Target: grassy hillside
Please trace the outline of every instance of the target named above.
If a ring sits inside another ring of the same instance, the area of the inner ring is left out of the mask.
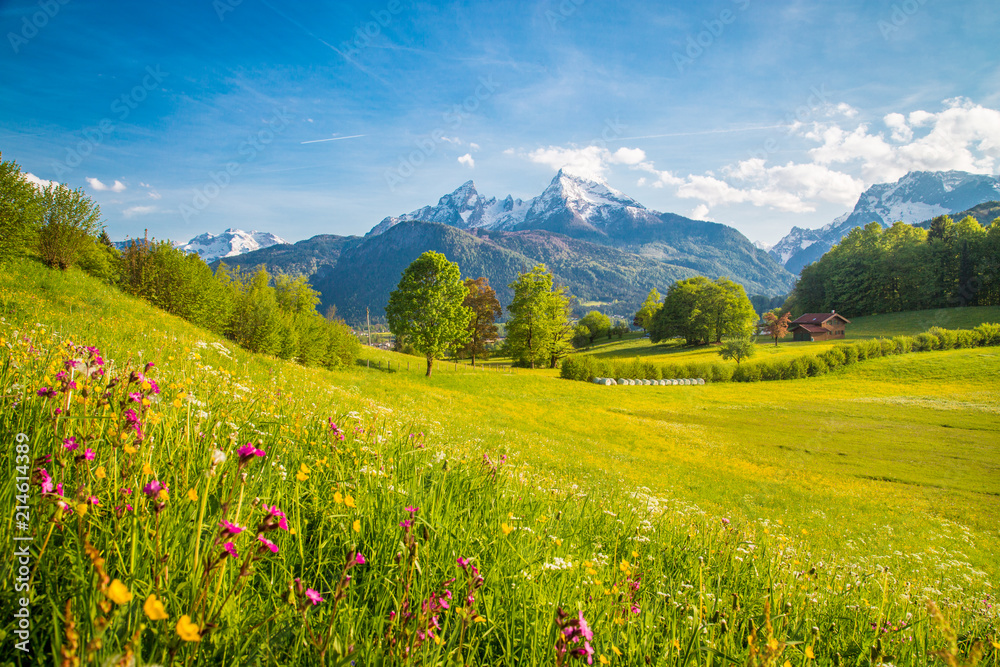
[[[463,656],[476,664],[554,664],[555,607],[585,614],[593,629],[595,657],[623,664],[764,660],[832,664],[835,656],[867,666],[871,645],[899,665],[925,665],[931,649],[948,643],[922,610],[925,597],[947,605],[968,650],[971,639],[997,636],[992,593],[1000,571],[1000,455],[1000,351],[973,349],[884,358],[820,378],[755,385],[608,388],[555,379],[550,372],[497,373],[441,364],[427,380],[414,357],[412,373],[369,370],[319,371],[229,349],[229,344],[76,273],[59,274],[25,263],[0,277],[0,343],[8,352],[0,378],[4,438],[30,430],[34,455],[51,454],[68,466],[45,465],[72,490],[81,479],[102,504],[79,511],[76,498],[38,563],[35,643],[52,654],[69,642],[62,623],[51,623],[71,598],[86,642],[106,593],[83,550],[84,537],[106,558],[106,567],[136,598],[113,606],[101,659],[133,645],[151,662],[309,664],[336,662],[332,639],[322,652],[309,633],[336,635],[339,653],[402,664],[405,645],[413,662],[434,663]],[[66,341],[99,346],[115,376],[156,364],[149,372],[163,390],[142,413],[151,438],[130,455],[114,440],[125,421],[117,400],[105,408],[72,398],[73,421],[58,417],[34,389],[55,384]],[[280,552],[260,551],[251,535],[232,539],[241,557],[253,556],[247,579],[233,563],[204,582],[199,554],[216,553],[220,511],[240,525],[257,525],[265,514],[259,503],[280,505],[294,531],[268,531]],[[439,614],[438,641],[417,639],[430,619],[402,616],[441,592],[452,577],[456,604]],[[56,507],[33,487],[34,522],[42,542]],[[87,438],[99,458],[79,461],[62,444],[68,428]],[[162,513],[140,491],[156,474],[171,487]],[[174,627],[182,613],[203,632],[207,621],[218,626],[198,642],[184,641]],[[141,608],[151,593],[164,601],[169,620],[152,622]],[[315,608],[295,593],[295,576],[327,599]],[[238,467],[236,447],[248,441],[268,452]],[[3,618],[12,619],[11,570],[3,566]],[[367,558],[343,588],[344,561],[359,551]],[[372,350],[372,358],[406,364],[404,355]],[[131,487],[134,511],[122,511],[121,487]],[[470,558],[486,580],[478,582],[459,558]],[[5,480],[0,497],[13,506],[13,483]],[[6,452],[7,480],[14,480],[14,457]],[[228,454],[227,462],[212,464],[215,447]],[[764,657],[754,655],[751,621]],[[169,572],[155,565],[167,553]],[[774,626],[764,630],[769,607]]]

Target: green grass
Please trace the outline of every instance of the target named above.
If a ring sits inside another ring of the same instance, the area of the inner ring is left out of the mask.
[[[805,646],[813,646],[819,663],[869,665],[869,649],[879,638],[886,662],[922,667],[946,641],[923,610],[927,597],[945,606],[962,634],[962,652],[976,639],[997,638],[994,586],[1000,581],[1000,444],[1000,349],[984,348],[888,357],[806,380],[685,387],[604,387],[557,379],[552,371],[486,371],[440,362],[426,379],[419,358],[366,348],[366,356],[394,364],[394,372],[352,367],[331,373],[231,349],[231,344],[115,292],[74,271],[62,275],[22,262],[0,278],[0,345],[7,353],[0,371],[0,434],[32,433],[32,456],[54,455],[47,469],[74,494],[66,517],[32,484],[34,588],[32,642],[38,653],[20,664],[50,664],[68,641],[64,606],[69,599],[83,644],[98,635],[97,618],[110,619],[95,664],[134,645],[143,664],[335,664],[332,640],[324,654],[309,634],[329,632],[363,664],[441,664],[458,656],[473,664],[554,664],[555,608],[584,612],[593,627],[595,652],[616,664],[697,664],[754,659],[745,639],[771,609],[777,649],[760,660],[806,667]],[[54,384],[66,340],[99,347],[120,378],[154,360],[152,375],[163,389],[143,417],[150,441],[129,455],[117,438],[124,424],[121,386],[108,407],[81,402],[63,417],[33,390]],[[252,530],[233,540],[242,558],[255,553],[252,528],[265,516],[259,502],[281,506],[295,532],[272,531],[279,554],[261,553],[244,578],[234,563],[206,578],[202,568],[223,515]],[[476,592],[475,617],[452,610],[441,613],[440,641],[415,644],[419,615],[407,625],[391,620],[447,586],[461,599],[470,578],[455,559],[470,557],[486,579]],[[102,554],[110,578],[120,579],[136,598],[102,611],[103,587],[83,549],[87,540]],[[3,565],[0,629],[11,642],[14,569]],[[182,613],[216,626],[198,643],[180,641],[174,625]],[[289,585],[296,576],[327,598],[320,606],[288,606]],[[61,444],[69,433],[93,438],[94,462],[77,461]],[[343,564],[357,549],[367,556],[333,612]],[[172,489],[162,514],[139,491],[154,476]],[[0,501],[15,505],[13,451],[4,452]],[[238,473],[234,448],[249,440],[268,452]],[[151,593],[163,600],[169,620],[146,620],[141,605]],[[89,493],[102,500],[80,517],[74,507]],[[128,486],[136,511],[117,514]],[[210,476],[215,447],[229,454]],[[418,506],[413,533],[398,526]],[[356,509],[336,502],[335,492],[354,496]],[[629,584],[641,572],[634,614]],[[343,442],[326,426],[329,417],[345,431]],[[5,521],[0,538],[10,542],[15,526]],[[998,652],[988,643],[986,661],[995,665]]]

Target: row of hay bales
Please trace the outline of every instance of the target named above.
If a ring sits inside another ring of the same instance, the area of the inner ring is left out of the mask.
[[[619,385],[630,386],[665,386],[688,385],[704,385],[706,381],[702,378],[668,379],[653,380],[647,379],[631,379],[619,378],[619,379],[594,377],[593,383],[605,386],[615,386]]]

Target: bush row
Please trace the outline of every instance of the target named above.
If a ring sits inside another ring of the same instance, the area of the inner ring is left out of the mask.
[[[984,323],[971,330],[951,330],[935,327],[919,335],[866,340],[847,345],[840,345],[819,354],[786,359],[763,360],[743,363],[736,366],[719,362],[694,362],[686,364],[659,364],[637,358],[629,360],[600,359],[590,355],[570,356],[563,360],[560,374],[562,378],[589,381],[596,377],[620,377],[656,380],[700,377],[713,382],[749,382],[792,379],[817,376],[858,362],[885,356],[914,352],[1000,345],[1000,324]]]

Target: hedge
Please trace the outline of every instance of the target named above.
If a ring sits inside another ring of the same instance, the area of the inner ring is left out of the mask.
[[[984,323],[970,330],[949,330],[936,327],[915,336],[897,336],[890,339],[871,339],[835,347],[819,354],[786,359],[745,362],[736,366],[718,362],[693,362],[685,364],[658,364],[636,358],[629,360],[607,360],[588,355],[569,356],[562,361],[560,372],[562,378],[584,381],[590,381],[597,377],[659,380],[664,379],[703,378],[709,382],[751,382],[814,377],[860,361],[886,356],[916,352],[1000,345],[1000,323]]]

